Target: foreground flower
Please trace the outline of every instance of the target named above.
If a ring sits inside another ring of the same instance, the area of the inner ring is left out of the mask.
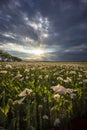
[[[0,70],[0,74],[6,74],[8,72],[6,70],[2,70],[1,72]]]
[[[47,115],[43,115],[43,117],[41,118],[48,120],[49,119]]]
[[[45,79],[48,79],[49,76],[47,75],[46,74]]]
[[[20,104],[24,101],[26,97],[22,97],[21,99],[17,100],[16,99],[13,103],[13,105]]]
[[[59,94],[55,94],[54,97],[54,99],[60,98],[60,95]]]
[[[76,71],[70,71],[70,75],[71,74],[75,75],[76,73]]]
[[[24,97],[20,99],[18,101],[19,105],[20,104],[24,101],[26,97]]]
[[[62,86],[59,84],[56,86],[52,86],[51,89],[54,89],[52,90],[61,95],[63,94],[66,94],[66,88]]]
[[[63,78],[61,77],[57,77],[57,80],[62,81],[63,81]]]
[[[60,119],[58,118],[56,118],[54,122],[54,126],[59,126],[60,124]]]
[[[32,92],[32,89],[25,88],[19,95],[19,97],[24,97],[28,95]]]
[[[66,93],[70,94],[78,91],[75,89],[67,88],[66,91]]]
[[[26,68],[24,72],[29,72],[29,69]]]
[[[54,98],[56,99],[58,97],[56,96],[60,97],[58,95],[71,94],[77,92],[77,90],[76,89],[66,88],[62,86],[59,84],[55,86],[52,86],[51,89],[55,92],[59,94],[57,95],[56,94]]]
[[[68,77],[64,80],[65,83],[69,83],[73,81]]]
[[[15,78],[21,78],[22,76],[18,70],[16,77],[15,75]]]
[[[71,99],[75,99],[73,98],[77,95],[75,93],[71,93],[70,96]]]
[[[9,64],[8,64],[4,67],[7,69],[12,69],[12,66]]]
[[[87,83],[87,79],[85,79],[84,78],[83,83]]]

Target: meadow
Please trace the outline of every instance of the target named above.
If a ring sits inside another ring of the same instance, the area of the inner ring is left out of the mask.
[[[47,130],[52,129],[55,127],[64,126],[64,130],[68,129],[66,124],[70,121],[74,119],[81,118],[87,118],[87,63],[85,62],[73,63],[75,62],[21,62],[0,62],[0,130]]]

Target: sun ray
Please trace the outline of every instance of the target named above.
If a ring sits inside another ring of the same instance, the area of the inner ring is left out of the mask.
[[[38,55],[39,56],[45,53],[44,52],[44,51],[40,49],[35,49],[31,51],[33,52],[32,53],[35,55]]]

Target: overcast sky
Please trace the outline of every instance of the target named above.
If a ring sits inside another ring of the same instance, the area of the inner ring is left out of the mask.
[[[0,49],[4,50],[15,56],[17,56],[25,60],[30,60],[30,61],[34,60],[41,61],[41,60],[48,61],[87,61],[87,0],[0,0]]]

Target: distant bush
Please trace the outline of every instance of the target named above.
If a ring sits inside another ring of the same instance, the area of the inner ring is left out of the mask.
[[[11,55],[8,53],[2,50],[0,50],[0,61],[22,61],[22,59]]]

